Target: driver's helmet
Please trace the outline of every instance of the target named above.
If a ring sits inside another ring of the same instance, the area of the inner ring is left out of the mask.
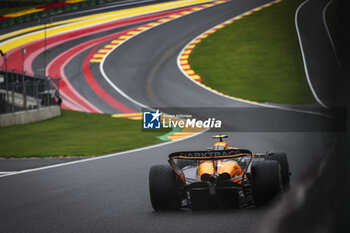
[[[228,145],[227,142],[221,141],[222,142],[218,142],[214,144],[213,149],[214,150],[224,150],[228,149]]]

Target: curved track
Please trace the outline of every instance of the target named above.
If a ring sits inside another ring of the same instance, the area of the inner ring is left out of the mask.
[[[85,61],[93,51],[102,48],[110,39],[99,41],[79,51],[64,68],[67,79],[82,98],[102,112],[114,112],[123,111],[106,103],[90,85],[85,72],[76,69],[77,66],[85,68],[89,66],[96,82],[123,107],[138,111],[140,107],[123,97],[108,84],[100,72],[102,68],[108,78],[132,99],[145,105],[156,107],[214,107],[219,105],[227,108],[217,109],[214,113],[205,109],[185,109],[188,113],[197,114],[201,117],[207,117],[212,113],[218,119],[222,119],[230,136],[228,143],[241,148],[248,148],[255,152],[264,152],[268,150],[285,151],[289,156],[293,179],[298,178],[312,162],[328,153],[334,142],[331,134],[315,132],[327,126],[330,120],[326,117],[297,112],[274,109],[257,108],[249,104],[231,100],[210,92],[196,85],[185,77],[177,67],[176,62],[177,55],[188,42],[203,31],[227,19],[268,2],[267,0],[234,0],[179,18],[148,30],[134,37],[112,51],[101,64],[87,64]],[[223,232],[245,232],[254,231],[254,227],[265,209],[259,210],[253,209],[207,212],[198,212],[186,211],[171,213],[155,213],[150,205],[147,180],[149,167],[155,164],[165,164],[169,153],[175,151],[205,148],[212,143],[209,132],[189,139],[146,149],[141,152],[129,152],[102,159],[93,160],[0,178],[0,197],[0,232],[213,232],[219,230]],[[119,32],[129,28],[125,27],[81,38],[77,41],[51,47],[48,53],[48,64],[54,62],[56,55],[80,45],[113,33],[115,37]],[[80,107],[89,108],[89,104],[81,102],[77,96]],[[34,72],[40,61],[34,59],[33,68]],[[47,72],[51,69],[49,64]]]
[[[308,0],[302,3],[297,10],[295,18],[295,23],[297,30],[299,42],[301,48],[305,71],[309,85],[318,102],[325,107],[331,108],[335,102],[334,97],[339,84],[338,78],[341,73],[341,66],[331,37],[328,30],[327,23],[325,19],[325,12],[332,1],[325,0],[317,1]]]

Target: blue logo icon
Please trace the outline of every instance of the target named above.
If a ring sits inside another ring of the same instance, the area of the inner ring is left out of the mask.
[[[144,112],[143,115],[143,128],[146,129],[160,129],[161,127],[161,122],[160,118],[161,114],[158,109],[156,112]]]

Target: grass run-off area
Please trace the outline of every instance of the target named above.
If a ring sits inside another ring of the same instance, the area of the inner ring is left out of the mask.
[[[196,46],[190,56],[189,60],[191,68],[202,77],[203,83],[215,89],[231,96],[237,97],[260,102],[269,102],[295,104],[314,103],[315,101],[307,82],[305,75],[294,22],[295,12],[297,8],[304,0],[283,0],[283,1],[261,10],[243,18],[219,30],[205,39]]]
[[[109,115],[105,114],[90,114],[66,110],[62,110],[62,116],[41,122],[24,125],[20,125],[0,128],[0,157],[37,157],[60,156],[84,156],[99,155],[131,149],[161,142],[157,137],[169,132],[162,129],[157,131],[147,132],[141,130],[142,125],[141,121],[117,118],[113,118]]]

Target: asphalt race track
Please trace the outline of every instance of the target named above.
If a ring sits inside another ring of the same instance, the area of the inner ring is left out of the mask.
[[[206,212],[195,212],[187,211],[172,213],[155,213],[151,206],[148,191],[148,169],[154,164],[166,164],[166,154],[181,149],[205,148],[213,141],[205,134],[194,138],[154,149],[108,158],[45,170],[0,178],[1,194],[1,218],[0,232],[180,232],[212,232],[219,229],[224,232],[248,232],[259,219],[264,210],[246,209],[241,210]],[[253,134],[230,134],[230,143],[243,148],[250,148],[254,151],[264,151],[271,149],[270,145],[274,144],[273,149],[287,151],[290,156],[292,170],[294,178],[300,175],[312,156],[322,155],[325,151],[322,147],[312,152],[310,148],[315,148],[321,144],[327,139],[324,135],[315,134],[261,133]]]
[[[299,33],[299,37],[305,56],[305,64],[304,64],[308,71],[309,77],[315,93],[318,98],[319,102],[328,107],[332,106],[334,103],[334,93],[339,88],[336,79],[339,75],[341,70],[341,65],[335,49],[333,39],[332,39],[328,28],[325,22],[325,11],[331,1],[325,0],[320,1],[306,1],[300,6],[297,14],[296,23],[298,25]]]
[[[318,114],[274,108],[266,108],[226,98],[208,91],[197,85],[184,76],[177,66],[177,56],[185,45],[200,33],[228,19],[271,1],[264,0],[233,0],[181,17],[145,31],[129,40],[111,52],[102,63],[90,65],[91,71],[97,82],[124,107],[140,112],[140,107],[136,102],[148,106],[163,109],[167,107],[180,107],[187,113],[204,118],[213,116],[223,121],[229,138],[228,143],[237,147],[250,149],[254,152],[283,151],[288,154],[292,175],[292,185],[315,160],[322,158],[332,150],[334,143],[331,118]],[[80,162],[52,168],[8,176],[0,177],[0,232],[198,232],[253,232],[261,217],[268,208],[205,212],[186,211],[167,213],[155,213],[151,207],[148,188],[148,171],[153,164],[167,164],[167,154],[180,150],[205,149],[213,143],[210,136],[217,132],[207,132],[189,139],[165,144],[135,152],[129,152],[105,158]],[[123,112],[103,101],[84,80],[83,72],[75,67],[87,67],[84,62],[91,52],[104,46],[108,41],[108,36],[142,24],[138,22],[134,24],[89,35],[50,48],[46,58],[48,63],[53,62],[56,56],[74,47],[92,40],[106,37],[106,41],[102,41],[76,54],[64,68],[67,78],[80,95],[100,111],[108,113]],[[129,98],[125,98],[108,84],[102,75],[102,71]],[[39,69],[43,54],[39,54],[32,62],[33,73]],[[208,109],[218,107],[214,113]]]

